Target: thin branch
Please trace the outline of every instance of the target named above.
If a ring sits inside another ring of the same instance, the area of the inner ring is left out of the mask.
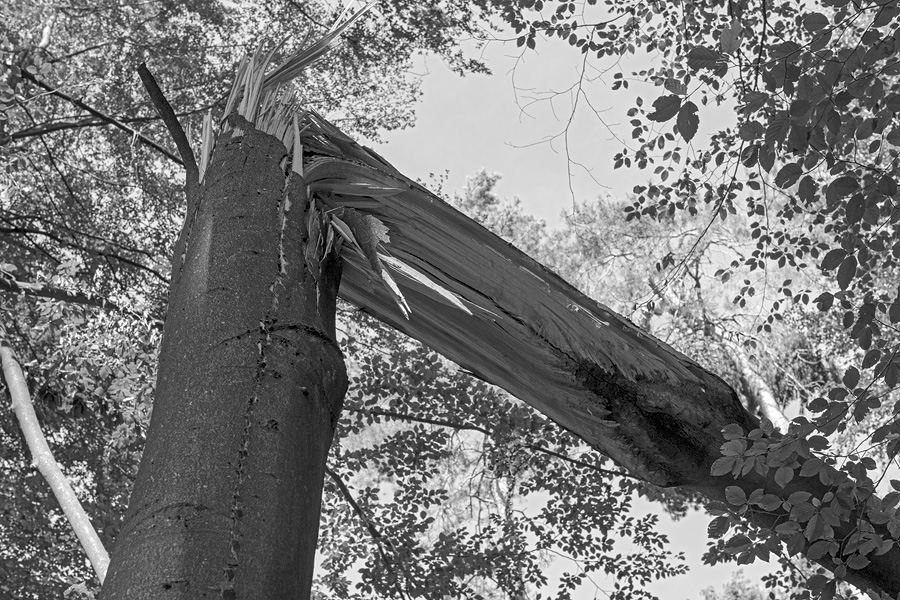
[[[391,543],[372,523],[340,476],[326,465],[325,471],[338,487],[342,495],[362,522],[375,542],[380,556],[386,568],[393,571],[393,565],[384,551],[383,542]],[[397,581],[398,591],[402,595],[410,596],[399,589],[399,581]],[[405,578],[409,578],[409,574],[404,572]]]
[[[142,62],[137,69],[139,75],[154,105],[168,129],[177,147],[186,171],[186,182],[189,187],[199,183],[199,172],[195,157],[185,133],[178,120],[173,109],[164,95],[146,64]]]
[[[44,123],[14,132],[0,139],[0,145],[12,140],[44,135],[57,131],[110,125],[110,121],[95,117],[90,117],[74,121],[56,121]],[[135,123],[144,123],[160,120],[159,116],[150,116],[146,117],[119,117],[115,119],[124,124]],[[176,113],[177,118],[205,112],[218,103],[213,103],[193,110]]]
[[[55,460],[43,434],[32,404],[23,373],[10,347],[5,339],[0,338],[0,361],[8,390],[12,399],[12,407],[22,430],[32,457],[32,463],[46,479],[89,559],[102,586],[109,564],[109,556],[101,541],[71,486]],[[0,325],[0,335],[5,330]]]
[[[123,310],[113,302],[103,298],[76,292],[71,292],[46,285],[20,281],[7,277],[5,273],[0,272],[0,290],[17,294],[22,294],[96,307],[106,310]]]
[[[298,4],[293,0],[286,0],[290,5],[309,21],[318,26],[324,29],[328,29],[328,26],[315,18],[311,15]]]
[[[180,165],[184,165],[181,159],[161,145],[118,120],[66,94],[38,79],[26,70],[22,70],[22,77],[32,82],[56,96],[75,105],[93,115],[111,124],[133,136],[144,144],[156,150]]]
[[[490,430],[474,425],[457,423],[424,417],[419,417],[406,414],[376,409],[360,409],[344,408],[348,412],[355,412],[400,420],[429,424],[461,430],[475,431],[490,436]],[[525,443],[521,447],[557,458],[574,465],[583,467],[605,475],[625,477],[643,482],[645,481],[627,472],[606,469],[584,461],[566,456],[553,450],[536,445]]]

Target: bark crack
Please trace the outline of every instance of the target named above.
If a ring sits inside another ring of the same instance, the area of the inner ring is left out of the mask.
[[[270,305],[263,320],[259,324],[259,339],[257,343],[257,365],[253,392],[247,400],[240,449],[238,453],[237,476],[232,497],[229,554],[223,571],[224,579],[220,587],[221,597],[225,600],[233,600],[237,597],[234,585],[235,575],[240,562],[239,558],[241,529],[244,506],[244,500],[241,494],[246,478],[246,460],[251,450],[254,412],[259,399],[259,390],[267,368],[266,349],[273,344],[272,331],[284,327],[272,327],[279,304],[279,289],[284,287],[282,279],[287,273],[284,255],[284,239],[287,232],[286,224],[290,203],[287,191],[287,180],[279,204],[279,250],[274,277],[269,287],[270,293]]]

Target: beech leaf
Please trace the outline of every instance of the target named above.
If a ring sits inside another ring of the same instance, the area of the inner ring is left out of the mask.
[[[699,124],[698,110],[696,105],[691,101],[686,101],[678,111],[677,122],[678,131],[688,143],[693,139],[697,132]]]
[[[676,95],[666,95],[656,99],[653,104],[654,111],[646,116],[651,120],[659,122],[665,122],[673,118],[678,112],[681,106],[681,98]]]
[[[793,163],[789,163],[783,167],[776,176],[775,181],[776,185],[782,189],[786,189],[794,185],[802,174],[803,173],[802,168],[799,164]]]
[[[778,485],[783,488],[793,479],[794,475],[794,471],[789,467],[783,466],[776,471],[775,476],[775,480]]]
[[[709,523],[707,532],[710,538],[720,538],[728,531],[730,524],[730,520],[728,516],[720,516],[715,518]]]
[[[806,15],[803,19],[803,25],[807,31],[814,32],[822,29],[828,26],[829,22],[828,18],[823,13],[814,12]]]
[[[845,211],[848,225],[853,225],[859,222],[862,218],[865,212],[866,206],[865,197],[861,194],[855,194],[847,203]]]
[[[747,498],[743,489],[737,486],[728,486],[725,491],[726,499],[731,505],[741,505],[746,504]]]
[[[855,192],[859,189],[859,183],[855,177],[847,175],[838,178],[829,185],[829,191],[835,194],[838,198],[843,197]]]
[[[696,46],[689,51],[687,58],[688,66],[694,70],[707,69],[715,70],[723,60],[722,56],[719,52],[703,46]]]
[[[845,258],[841,263],[838,269],[837,278],[838,283],[842,290],[847,288],[851,280],[855,277],[857,266],[857,259],[853,254]]]
[[[728,55],[733,54],[740,46],[742,32],[743,28],[739,19],[733,19],[730,24],[723,29],[720,35],[720,47],[721,51]]]

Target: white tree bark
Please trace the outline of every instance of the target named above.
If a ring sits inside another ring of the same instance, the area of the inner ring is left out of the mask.
[[[32,456],[32,463],[47,481],[87,555],[100,583],[103,583],[109,563],[109,556],[67,479],[56,462],[43,434],[31,401],[23,373],[11,349],[5,340],[0,339],[0,360],[4,376],[12,401],[12,407],[23,433]]]

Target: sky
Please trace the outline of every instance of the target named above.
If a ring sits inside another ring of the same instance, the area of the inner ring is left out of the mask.
[[[562,134],[572,110],[572,94],[567,91],[579,80],[580,55],[562,43],[550,43],[522,56],[514,44],[490,43],[482,54],[493,75],[470,75],[462,79],[436,57],[423,57],[416,69],[424,74],[422,98],[414,128],[384,134],[383,142],[371,146],[408,177],[429,183],[430,174],[449,172],[444,192],[462,189],[467,178],[482,169],[504,175],[495,192],[502,196],[519,196],[526,211],[558,227],[561,213],[577,202],[603,197],[624,198],[635,184],[647,181],[646,172],[613,170],[613,157],[623,145],[617,138],[629,140],[631,127],[625,113],[639,94],[649,103],[661,93],[651,85],[632,80],[628,92],[609,90],[615,68],[604,74],[594,71],[585,89],[593,105],[589,108],[581,98],[567,139]],[[677,550],[684,551],[691,569],[688,574],[654,584],[649,589],[662,600],[701,599],[701,590],[711,586],[719,590],[739,567],[731,564],[708,567],[700,562],[707,543],[706,529],[710,516],[697,512],[676,523],[663,514],[660,526]],[[701,115],[700,141],[713,126],[727,122],[727,108],[706,110]],[[752,582],[776,566],[758,562],[741,568]],[[596,589],[584,586],[575,600],[594,599]],[[654,504],[636,502],[637,513],[658,512]],[[576,164],[567,161],[567,142],[569,155]],[[630,72],[636,63],[624,68]]]
[[[425,57],[421,61],[424,97],[417,111],[417,123],[412,129],[386,133],[384,144],[376,144],[375,149],[407,176],[427,181],[430,173],[440,174],[450,170],[445,189],[450,191],[462,188],[467,178],[481,169],[502,174],[503,178],[495,191],[502,196],[518,196],[528,212],[545,219],[550,224],[558,224],[561,211],[572,206],[573,199],[584,200],[611,192],[625,193],[625,179],[612,172],[612,150],[618,145],[586,111],[579,111],[569,137],[570,154],[593,170],[593,178],[581,167],[568,168],[566,159],[565,120],[571,114],[572,94],[564,92],[578,79],[578,56],[559,44],[549,45],[518,60],[518,48],[493,42],[485,50],[485,61],[494,74],[461,77],[449,70],[439,57]],[[561,91],[552,101],[533,102],[537,91]],[[626,96],[618,97],[618,113],[624,117]]]
[[[636,184],[647,181],[647,171],[613,169],[614,157],[624,142],[631,142],[631,127],[626,113],[638,95],[644,98],[646,107],[660,94],[660,87],[631,79],[628,90],[611,91],[614,73],[643,68],[651,63],[645,59],[598,65],[607,72],[588,68],[572,121],[573,87],[580,81],[582,55],[561,41],[553,40],[525,53],[513,43],[490,42],[480,53],[493,74],[460,76],[452,72],[438,56],[422,57],[415,70],[423,75],[423,98],[417,109],[417,123],[410,129],[385,133],[383,142],[371,146],[407,176],[427,182],[430,174],[450,173],[444,189],[451,192],[463,187],[467,178],[482,169],[504,175],[495,191],[501,196],[518,196],[529,213],[544,219],[551,225],[559,225],[561,212],[578,203],[603,197],[624,198]],[[705,139],[710,130],[726,122],[732,109],[704,107],[697,141]]]

